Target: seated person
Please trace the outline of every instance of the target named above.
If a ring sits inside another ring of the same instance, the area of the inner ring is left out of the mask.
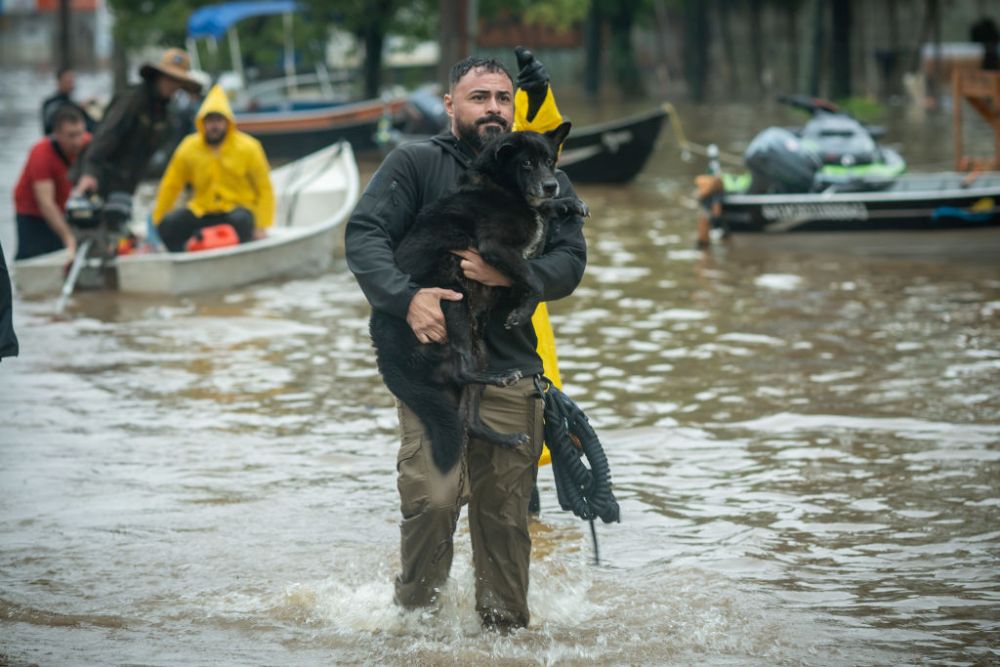
[[[32,148],[14,191],[18,244],[16,259],[26,259],[67,247],[72,257],[76,249],[76,238],[65,218],[65,207],[72,188],[68,175],[68,171],[90,139],[90,134],[86,132],[84,115],[73,106],[64,105],[55,112],[52,120],[53,132],[35,144]]]
[[[73,69],[68,67],[62,67],[56,72],[57,91],[43,102],[41,114],[44,134],[51,134],[54,128],[55,112],[64,105],[73,106],[80,111],[86,124],[86,130],[91,133],[95,128],[95,123],[83,108],[72,99],[72,95],[75,89],[75,73]],[[94,100],[89,99],[83,103],[88,104]]]
[[[184,138],[172,156],[160,184],[153,214],[153,221],[164,244],[171,252],[183,251],[188,240],[201,228],[228,223],[234,227],[241,243],[265,236],[264,230],[272,224],[275,205],[268,163],[261,144],[254,138],[238,130],[228,101],[221,87],[215,86],[209,92],[196,117],[197,131]],[[185,185],[191,187],[191,196],[185,208],[170,211]]]

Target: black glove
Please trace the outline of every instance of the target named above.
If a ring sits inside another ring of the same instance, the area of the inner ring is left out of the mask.
[[[529,103],[526,117],[529,122],[533,120],[545,98],[550,81],[549,75],[543,64],[535,58],[533,53],[525,47],[517,46],[515,52],[518,66],[517,87],[527,93]]]

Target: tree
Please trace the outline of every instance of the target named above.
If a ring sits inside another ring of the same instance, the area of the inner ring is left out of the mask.
[[[354,35],[364,46],[365,55],[363,68],[364,96],[368,98],[378,97],[381,89],[383,57],[386,38],[390,33],[418,39],[426,39],[431,37],[438,13],[436,0],[307,0],[314,16],[323,25],[336,24]]]

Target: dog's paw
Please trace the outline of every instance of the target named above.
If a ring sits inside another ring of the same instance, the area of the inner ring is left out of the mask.
[[[584,201],[580,199],[574,199],[568,207],[567,214],[571,213],[583,218],[590,217],[590,209]]]
[[[590,217],[590,210],[586,203],[580,199],[575,197],[564,197],[550,201],[548,205],[548,210],[550,214],[556,217],[563,217],[571,215],[581,217]]]

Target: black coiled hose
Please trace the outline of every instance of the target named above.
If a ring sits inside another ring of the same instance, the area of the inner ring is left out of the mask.
[[[544,416],[545,426],[545,440],[552,457],[552,466],[560,507],[564,510],[571,511],[581,519],[593,522],[596,517],[607,523],[620,522],[620,509],[612,491],[610,468],[601,443],[582,410],[564,393],[544,377],[547,388],[538,383],[539,389],[545,400]],[[589,464],[589,468],[583,462],[584,456]]]

